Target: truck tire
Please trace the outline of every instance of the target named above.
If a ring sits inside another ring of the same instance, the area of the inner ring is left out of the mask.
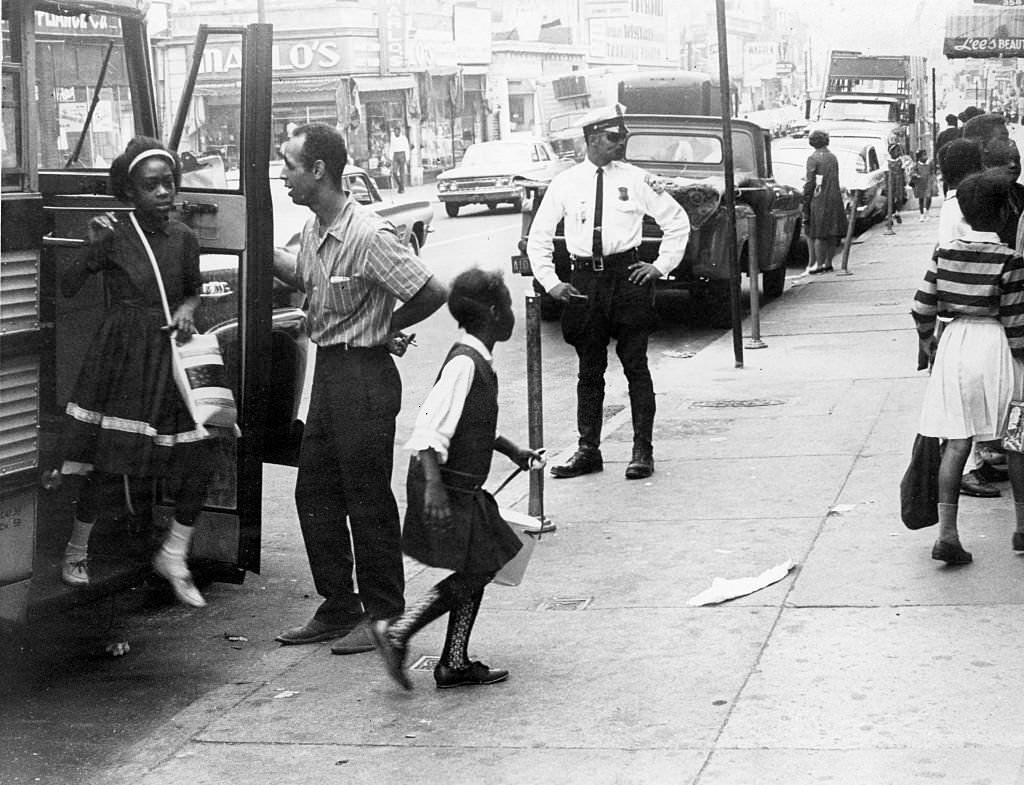
[[[445,209],[446,213],[449,217],[453,218],[457,217],[459,213],[460,205],[452,203],[445,203]]]
[[[776,298],[782,295],[785,287],[786,273],[787,271],[785,267],[780,267],[773,270],[767,270],[762,273],[762,291],[765,298]]]

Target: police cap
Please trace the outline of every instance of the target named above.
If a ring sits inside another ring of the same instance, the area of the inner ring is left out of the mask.
[[[583,117],[580,122],[585,137],[589,137],[591,134],[610,129],[619,131],[624,134],[629,133],[623,117],[626,107],[617,103],[610,106],[596,108]]]

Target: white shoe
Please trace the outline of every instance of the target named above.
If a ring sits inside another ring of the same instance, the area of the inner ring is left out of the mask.
[[[83,554],[70,554],[65,552],[62,563],[62,581],[67,585],[74,587],[84,587],[90,585],[90,578],[88,570],[88,558]]]
[[[194,584],[192,576],[183,558],[172,555],[162,547],[154,557],[152,564],[155,572],[168,581],[179,601],[195,608],[204,608],[207,603]]]

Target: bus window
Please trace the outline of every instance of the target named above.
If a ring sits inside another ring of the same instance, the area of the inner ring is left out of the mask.
[[[125,58],[120,18],[111,14],[82,14],[72,18],[37,10],[36,63],[37,100],[33,101],[40,131],[37,163],[40,169],[107,169],[137,131]]]

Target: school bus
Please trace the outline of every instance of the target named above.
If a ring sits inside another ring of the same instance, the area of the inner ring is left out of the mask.
[[[57,481],[63,412],[87,345],[105,310],[102,280],[92,280],[72,299],[60,296],[60,272],[83,245],[88,221],[102,211],[124,212],[129,208],[107,193],[108,166],[134,134],[162,138],[184,158],[183,181],[176,200],[178,216],[192,227],[200,239],[204,285],[198,329],[218,334],[238,406],[242,436],[220,448],[215,479],[193,543],[192,557],[202,575],[239,582],[247,571],[259,571],[262,461],[294,458],[294,373],[303,352],[301,310],[281,308],[272,278],[273,226],[269,179],[272,30],[268,24],[198,29],[191,61],[182,63],[170,94],[181,94],[171,127],[161,129],[143,0],[3,0],[2,219],[0,282],[0,621],[22,623],[35,611],[50,611],[136,581],[148,573],[152,547],[171,512],[169,486],[126,482],[125,507],[99,522],[90,544],[91,587],[72,590],[60,583],[60,562],[73,514],[74,483]],[[244,57],[238,104],[240,133],[237,178],[224,178],[222,162],[198,147],[201,107],[192,94],[206,44],[235,44]]]

